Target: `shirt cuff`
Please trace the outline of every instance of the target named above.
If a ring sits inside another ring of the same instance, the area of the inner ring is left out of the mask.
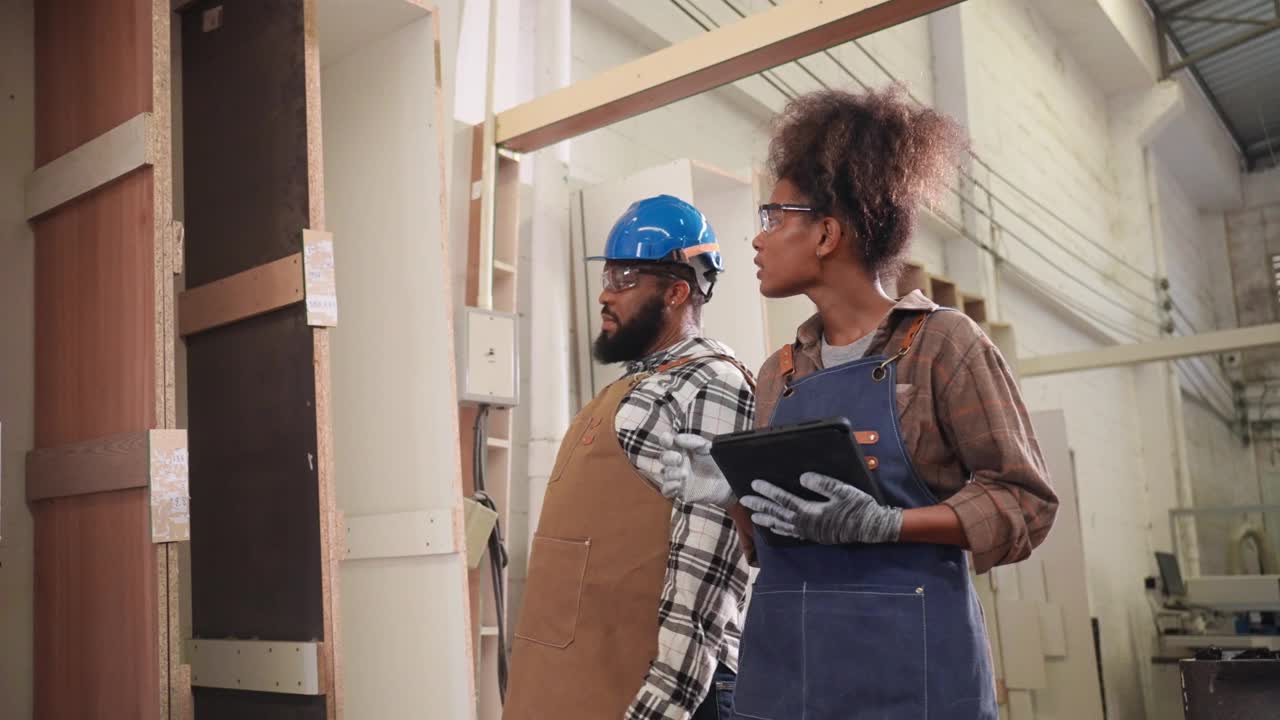
[[[1007,526],[1009,521],[998,500],[982,482],[974,480],[968,483],[959,491],[941,503],[951,508],[957,515],[974,563],[974,573],[979,574],[985,573],[995,566],[1008,561],[1009,537],[1011,531]]]
[[[623,720],[689,720],[693,711],[672,701],[670,697],[656,689],[652,685],[646,684],[640,690],[636,698],[626,712]]]

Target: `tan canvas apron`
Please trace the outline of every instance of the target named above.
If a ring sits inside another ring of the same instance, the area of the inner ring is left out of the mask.
[[[511,720],[594,720],[620,718],[637,693],[657,652],[658,606],[668,556],[672,503],[637,473],[618,440],[613,426],[617,409],[629,392],[646,376],[640,375],[614,382],[577,415],[563,440],[549,484],[531,553],[527,585],[515,635],[504,718]]]

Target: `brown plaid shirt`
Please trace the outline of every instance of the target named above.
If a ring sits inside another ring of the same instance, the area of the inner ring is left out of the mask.
[[[897,403],[904,443],[917,474],[943,503],[953,508],[959,517],[978,573],[1024,559],[1044,540],[1054,520],[1058,502],[1017,385],[1001,354],[976,324],[960,312],[938,312],[931,315],[897,366]],[[901,346],[911,322],[918,313],[935,310],[939,307],[918,291],[902,298],[876,331],[867,355],[895,353]],[[798,328],[794,355],[795,379],[821,370],[822,319],[816,315]],[[777,352],[766,361],[758,375],[756,425],[767,425],[783,389]]]

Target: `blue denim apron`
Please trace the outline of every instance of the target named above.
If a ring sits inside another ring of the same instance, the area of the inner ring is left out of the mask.
[[[958,547],[921,544],[850,545],[834,546],[789,541],[755,527],[759,569],[744,630],[734,704],[737,718],[771,720],[823,720],[874,719],[982,720],[998,718],[992,668],[981,608],[970,581],[965,553]],[[895,393],[895,362],[906,353],[926,315],[921,315],[896,356],[867,358],[827,369],[793,382],[790,378],[769,424],[776,426],[835,416],[845,416],[864,439],[875,440],[864,448],[888,504],[906,509],[934,505],[938,500],[914,472],[900,434]]]

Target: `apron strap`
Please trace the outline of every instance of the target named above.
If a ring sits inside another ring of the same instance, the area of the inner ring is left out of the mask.
[[[874,380],[878,382],[884,379],[887,374],[886,369],[889,365],[895,363],[907,354],[911,348],[917,336],[933,311],[927,311],[919,314],[909,328],[898,352],[888,358],[874,370],[872,376]]]

